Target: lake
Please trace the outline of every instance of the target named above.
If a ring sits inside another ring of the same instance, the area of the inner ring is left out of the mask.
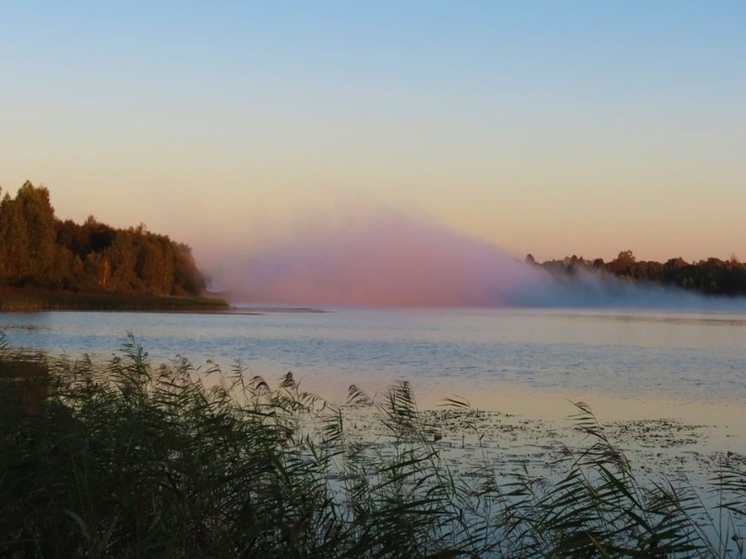
[[[423,413],[428,448],[437,449],[437,463],[462,483],[477,483],[476,471],[494,471],[497,485],[506,487],[524,473],[530,480],[562,482],[573,459],[595,442],[577,431],[568,416],[578,411],[571,402],[588,402],[615,448],[622,450],[637,480],[644,484],[665,478],[678,488],[692,488],[703,506],[693,514],[706,536],[716,542],[720,533],[710,519],[719,517],[719,493],[712,491],[713,477],[728,458],[746,456],[746,313],[618,310],[434,309],[385,309],[333,308],[318,310],[239,308],[223,313],[48,312],[0,313],[0,328],[10,346],[76,359],[87,353],[94,361],[105,362],[120,353],[130,331],[156,364],[181,356],[189,358],[201,373],[216,363],[226,371],[238,366],[249,375],[260,375],[275,386],[286,371],[292,371],[305,389],[341,403],[351,383],[372,395],[384,393],[398,379],[410,380]],[[347,439],[366,442],[369,452],[392,457],[399,448],[373,406],[341,406]],[[444,397],[463,396],[483,412],[473,413],[439,407]],[[331,474],[331,488],[342,482]],[[312,420],[304,427],[313,431]]]
[[[410,380],[421,409],[438,409],[445,397],[459,396],[468,399],[475,408],[490,411],[481,427],[486,437],[469,441],[459,432],[445,432],[443,442],[456,452],[486,443],[495,460],[516,465],[529,460],[540,470],[549,459],[547,437],[566,445],[575,440],[567,417],[577,411],[572,402],[585,401],[619,444],[652,471],[682,472],[704,484],[716,462],[729,452],[746,455],[746,313],[647,312],[631,310],[398,309],[330,308],[320,312],[242,307],[221,313],[40,312],[0,314],[0,327],[10,345],[74,359],[86,354],[101,362],[119,353],[130,331],[156,364],[184,355],[202,372],[216,362],[225,372],[239,366],[249,375],[259,375],[275,385],[290,370],[303,388],[341,404],[353,383],[372,396],[382,394],[398,379]]]
[[[353,382],[375,394],[397,379],[411,380],[418,397],[431,406],[440,398],[456,394],[469,398],[481,408],[497,409],[509,404],[510,411],[553,416],[567,411],[567,399],[603,404],[605,413],[639,415],[674,410],[684,415],[713,407],[724,413],[746,408],[746,313],[647,312],[630,310],[407,309],[328,309],[324,312],[295,312],[291,309],[256,309],[241,306],[227,313],[34,312],[0,314],[0,328],[11,345],[74,358],[85,353],[100,361],[117,354],[130,331],[156,363],[181,355],[203,368],[209,359],[230,370],[239,360],[249,373],[272,381],[291,370],[307,389],[331,399],[340,399]]]

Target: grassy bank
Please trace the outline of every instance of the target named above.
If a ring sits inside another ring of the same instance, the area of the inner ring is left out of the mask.
[[[275,387],[238,369],[224,374],[217,370],[195,372],[190,362],[180,359],[156,368],[132,339],[117,358],[100,368],[85,360],[76,362],[39,359],[16,354],[3,346],[0,357],[0,557],[402,557],[741,557],[746,507],[746,465],[739,456],[725,462],[713,473],[712,488],[719,507],[707,507],[685,483],[639,481],[624,454],[612,443],[585,405],[578,404],[573,425],[589,437],[583,448],[567,448],[555,466],[556,478],[500,473],[490,461],[475,455],[467,472],[459,472],[438,452],[439,420],[458,419],[465,430],[477,429],[476,412],[463,402],[452,399],[443,414],[420,414],[408,383],[397,383],[377,402],[351,386],[349,401],[339,407],[303,390],[290,373]],[[360,410],[377,422],[376,427],[355,424]]]
[[[5,288],[0,291],[0,311],[74,310],[125,311],[141,310],[166,311],[221,310],[228,308],[228,303],[224,299],[205,297],[183,297],[150,295],[146,294],[132,295],[97,292],[85,293],[81,292],[51,291],[32,289],[11,289]]]

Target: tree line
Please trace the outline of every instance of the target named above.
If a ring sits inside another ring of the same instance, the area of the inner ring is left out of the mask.
[[[206,281],[198,269],[188,246],[171,240],[168,236],[150,233],[144,225],[120,229],[101,223],[91,216],[82,224],[56,218],[47,188],[35,186],[27,180],[13,198],[7,191],[0,202],[0,286],[88,292],[102,291],[129,294],[186,295],[197,296],[206,290]]]
[[[552,260],[541,263],[537,263],[531,254],[527,255],[526,261],[557,274],[574,275],[584,270],[609,274],[628,281],[651,282],[668,286],[673,286],[709,295],[746,296],[746,264],[740,262],[734,254],[728,261],[712,257],[696,262],[688,262],[679,257],[670,259],[663,263],[652,261],[638,261],[630,249],[619,253],[616,258],[606,263],[600,258],[589,260],[574,255],[560,260]]]

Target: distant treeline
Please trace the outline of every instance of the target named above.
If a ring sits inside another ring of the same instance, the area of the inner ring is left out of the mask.
[[[689,263],[681,258],[672,258],[663,263],[652,261],[638,261],[630,250],[620,252],[614,260],[607,262],[600,258],[589,260],[574,255],[560,260],[547,261],[540,264],[536,262],[531,254],[527,255],[526,261],[552,272],[571,276],[583,271],[592,271],[611,274],[617,277],[631,281],[651,282],[669,286],[674,286],[710,295],[742,296],[746,295],[746,265],[733,256],[727,261],[712,257],[695,263]]]
[[[151,233],[142,225],[125,229],[118,229],[97,221],[92,215],[83,224],[56,219],[47,188],[34,186],[27,180],[13,198],[6,192],[0,203],[0,287],[29,288],[83,292],[110,292],[126,294],[143,294],[195,296],[205,291],[206,285],[205,279],[198,269],[188,246],[171,240],[168,236]]]

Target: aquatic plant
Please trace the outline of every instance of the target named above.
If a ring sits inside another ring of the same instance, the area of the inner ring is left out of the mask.
[[[353,385],[346,403],[337,405],[306,391],[290,372],[274,387],[238,363],[227,373],[210,364],[199,370],[182,356],[156,367],[132,336],[119,355],[104,365],[82,360],[49,359],[19,354],[0,341],[0,554],[4,557],[438,557],[743,557],[742,536],[746,519],[746,464],[741,456],[726,456],[713,477],[712,490],[718,504],[712,509],[691,486],[667,480],[640,480],[622,451],[611,441],[586,405],[579,402],[572,423],[587,438],[583,447],[562,449],[552,467],[553,476],[539,477],[528,472],[506,473],[484,447],[465,469],[445,457],[441,444],[444,423],[454,421],[480,441],[478,411],[459,398],[450,398],[439,413],[422,413],[407,381],[395,383],[381,398],[372,398]]]

